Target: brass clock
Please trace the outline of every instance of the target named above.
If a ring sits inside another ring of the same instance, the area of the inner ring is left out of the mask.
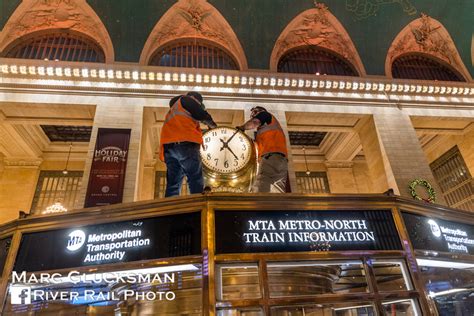
[[[203,139],[203,144],[200,152],[206,185],[210,186],[214,191],[239,192],[246,192],[251,182],[256,165],[255,152],[255,148],[251,139],[243,132],[233,128],[227,127],[218,127],[204,132]]]

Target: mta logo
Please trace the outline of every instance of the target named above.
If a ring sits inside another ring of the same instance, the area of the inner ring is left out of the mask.
[[[67,249],[70,251],[75,251],[81,248],[85,242],[86,237],[84,232],[81,230],[75,230],[68,235],[69,239],[68,238]]]
[[[440,237],[442,233],[439,226],[435,221],[430,219],[429,221],[428,219],[428,224],[430,225],[431,231],[434,236],[438,238]]]
[[[21,305],[27,304],[31,304],[31,289],[30,287],[16,286],[12,286],[11,289],[11,303],[12,305],[16,305],[23,304]]]

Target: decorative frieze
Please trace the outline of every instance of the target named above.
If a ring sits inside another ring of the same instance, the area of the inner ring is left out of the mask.
[[[39,168],[39,167],[43,161],[42,159],[37,159],[31,158],[33,159],[24,158],[20,158],[16,159],[12,158],[4,158],[3,160],[3,164],[4,168]]]

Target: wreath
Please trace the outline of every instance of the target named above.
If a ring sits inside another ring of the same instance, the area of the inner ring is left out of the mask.
[[[409,188],[411,196],[415,199],[431,203],[434,203],[436,199],[436,193],[434,189],[431,184],[427,181],[422,179],[415,179],[410,183]],[[427,191],[429,197],[426,199],[419,196],[416,192],[416,187],[419,185],[425,187]]]

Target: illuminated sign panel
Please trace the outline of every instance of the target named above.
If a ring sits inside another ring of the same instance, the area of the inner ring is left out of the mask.
[[[447,252],[462,253],[474,255],[474,226],[466,224],[449,221],[408,213],[403,213],[403,218],[414,249]]]
[[[182,256],[187,255],[201,255],[201,231],[200,212],[192,213],[95,225],[33,233],[23,235],[17,259],[14,267],[14,271],[36,271],[78,267],[88,265],[103,264]]]
[[[401,250],[400,240],[390,211],[375,210],[377,211],[216,211],[216,253],[284,252],[301,251],[334,251],[357,250]]]

